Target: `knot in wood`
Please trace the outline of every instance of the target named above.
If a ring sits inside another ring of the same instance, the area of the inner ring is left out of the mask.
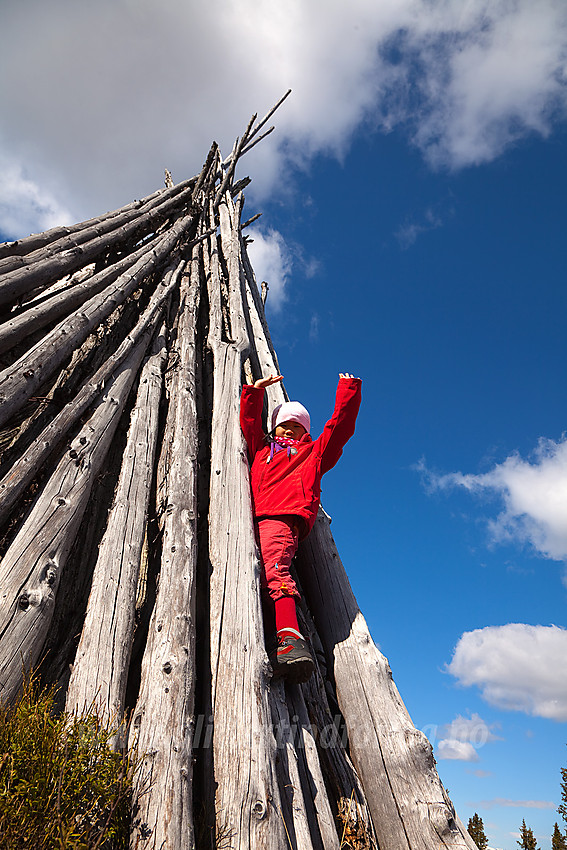
[[[169,662],[165,662],[163,665],[162,669],[166,674],[170,674],[172,670],[172,664]]]
[[[252,809],[254,815],[259,819],[265,818],[266,813],[266,808],[264,803],[261,800],[257,800]]]
[[[28,594],[25,593],[21,595],[20,596],[18,600],[18,605],[21,610],[27,610],[29,606],[30,602]]]
[[[49,586],[51,586],[55,583],[57,575],[57,571],[52,567],[54,566],[49,566],[46,571],[46,581]]]
[[[77,450],[73,449],[71,449],[69,453],[69,456],[72,458],[76,458],[78,457],[78,453]]]

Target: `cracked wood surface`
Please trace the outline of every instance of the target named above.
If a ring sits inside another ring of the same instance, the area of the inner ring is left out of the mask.
[[[66,710],[80,712],[91,707],[108,723],[121,725],[134,632],[136,597],[142,552],[144,543],[157,442],[162,376],[166,355],[165,329],[162,328],[142,369],[136,402],[132,411],[129,431],[113,505],[99,549],[86,614],[67,692]]]
[[[248,342],[243,319],[242,282],[234,206],[228,195],[220,206],[222,244],[228,275],[230,329],[233,342],[223,342],[220,276],[221,272],[217,244],[211,245],[207,264],[210,313],[208,344],[212,351],[214,363],[209,528],[211,649],[214,779],[217,784],[215,807],[218,831],[229,831],[234,849],[280,850],[287,845],[275,768],[276,746],[271,726],[268,699],[269,670],[264,646],[259,587],[260,570],[253,529],[246,454],[239,423],[239,395],[242,364],[247,354]],[[226,232],[231,220],[233,236]]]
[[[174,373],[163,440],[168,452],[168,464],[163,488],[165,503],[159,584],[143,658],[140,689],[133,716],[129,743],[142,757],[141,770],[136,774],[134,794],[135,814],[131,843],[132,848],[182,850],[193,846],[192,779],[192,743],[195,685],[195,575],[197,556],[197,499],[196,326],[199,302],[198,248],[194,248],[190,272],[182,275]]]
[[[23,669],[29,669],[37,663],[52,617],[55,599],[64,566],[87,505],[93,481],[102,466],[145,351],[147,340],[143,338],[118,370],[90,418],[65,452],[36,500],[30,513],[0,564],[0,640],[4,649],[0,663],[0,695],[3,700],[12,701],[21,686]]]

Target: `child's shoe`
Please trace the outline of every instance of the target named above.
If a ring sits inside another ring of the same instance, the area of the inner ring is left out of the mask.
[[[277,650],[270,655],[270,660],[276,677],[284,676],[288,681],[296,684],[307,682],[314,670],[314,663],[306,641],[301,637],[289,635],[278,636]]]

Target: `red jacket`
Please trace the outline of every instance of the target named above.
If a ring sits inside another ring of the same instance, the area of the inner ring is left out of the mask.
[[[289,456],[286,450],[276,452],[268,464],[270,449],[266,443],[261,420],[265,389],[246,384],[242,389],[240,415],[241,427],[247,444],[251,465],[251,487],[255,517],[268,516],[295,515],[303,520],[299,532],[301,539],[308,534],[316,519],[320,498],[320,484],[322,475],[334,466],[340,458],[344,446],[355,431],[355,422],[361,399],[361,381],[357,378],[349,379],[341,378],[337,387],[335,407],[332,417],[326,424],[321,435],[314,442],[308,434],[303,435],[297,445],[298,452]]]

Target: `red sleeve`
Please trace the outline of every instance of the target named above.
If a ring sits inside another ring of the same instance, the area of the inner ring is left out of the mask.
[[[361,403],[361,380],[357,378],[341,378],[338,384],[334,411],[332,416],[326,424],[321,435],[317,440],[317,450],[320,454],[322,459],[321,470],[323,474],[332,468],[340,458],[344,446],[354,433],[357,414]]]
[[[264,445],[264,436],[262,428],[262,413],[265,389],[250,385],[243,385],[240,404],[240,420],[241,428],[247,444],[250,460],[253,460],[254,456]]]

